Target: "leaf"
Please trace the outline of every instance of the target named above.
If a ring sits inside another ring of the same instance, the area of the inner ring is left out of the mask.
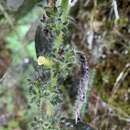
[[[70,9],[70,8],[68,0],[62,0],[61,5],[63,11],[62,18],[63,22],[65,22],[69,13]]]

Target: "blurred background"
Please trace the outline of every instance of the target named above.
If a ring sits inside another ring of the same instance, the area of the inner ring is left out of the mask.
[[[0,86],[0,130],[27,130],[27,124],[31,116],[31,111],[29,114],[27,111],[28,103],[27,105],[28,87],[29,86],[27,80],[32,71],[30,59],[36,59],[34,40],[35,38],[35,33],[40,17],[42,17],[43,10],[41,6],[39,5],[46,4],[46,1],[36,0],[0,0],[0,55],[0,77],[1,81]]]
[[[86,122],[96,129],[99,130],[130,130],[130,0],[80,0],[77,2],[75,2],[71,10],[71,17],[73,17],[76,22],[76,26],[78,27],[80,31],[72,31],[72,41],[79,47],[81,51],[88,53],[89,57],[89,64],[90,68],[95,70],[95,76],[93,80],[93,84],[89,99],[88,107],[88,111],[85,118]],[[35,71],[33,67],[33,61],[36,61],[35,44],[34,42],[36,29],[42,16],[44,11],[43,7],[47,6],[47,0],[0,0],[0,130],[28,130],[28,124],[31,120],[33,110],[29,110],[29,106],[28,101],[30,97],[29,92],[29,86],[28,81]],[[76,128],[74,129],[86,130],[88,130],[84,128]],[[70,130],[72,129],[66,128]]]

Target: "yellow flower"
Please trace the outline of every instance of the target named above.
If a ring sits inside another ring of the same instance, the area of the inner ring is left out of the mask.
[[[48,59],[43,56],[39,56],[37,60],[39,66],[40,65],[45,65],[45,66],[50,68],[52,65],[52,61]]]

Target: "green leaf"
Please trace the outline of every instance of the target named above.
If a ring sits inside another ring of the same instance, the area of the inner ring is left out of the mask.
[[[62,18],[62,19],[64,23],[67,19],[70,9],[70,8],[68,0],[62,0],[61,5],[63,11]]]

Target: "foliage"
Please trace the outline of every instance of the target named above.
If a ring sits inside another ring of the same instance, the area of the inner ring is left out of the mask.
[[[70,8],[66,6],[70,6],[66,3],[61,3],[61,7],[49,8],[46,12],[43,17],[45,17],[43,21],[44,21],[42,26],[46,29],[51,31],[52,36],[54,40],[53,47],[52,51],[48,55],[39,56],[38,59],[38,65],[42,65],[40,71],[39,69],[37,70],[43,73],[44,73],[41,78],[40,80],[36,73],[36,77],[39,79],[33,79],[31,82],[32,85],[30,89],[31,89],[32,99],[31,98],[32,108],[36,102],[36,112],[34,118],[35,120],[31,127],[34,129],[60,129],[60,123],[61,117],[64,117],[64,114],[61,109],[62,104],[66,102],[67,98],[63,95],[65,94],[71,99],[70,95],[66,94],[71,90],[67,90],[67,86],[69,85],[68,80],[67,82],[69,76],[70,78],[74,77],[73,73],[75,73],[79,71],[83,71],[81,75],[86,75],[83,80],[88,80],[88,68],[86,68],[86,71],[82,66],[83,62],[87,62],[85,58],[82,62],[81,60],[80,55],[83,55],[79,53],[75,46],[70,43],[66,43],[70,41],[66,40],[65,39],[67,35],[68,25],[70,21],[69,21],[68,17],[69,13],[64,13],[64,9]],[[71,107],[67,113],[71,113],[73,110],[73,113],[79,112],[79,115],[77,115],[76,120],[79,118],[81,109],[86,103],[86,98],[81,101],[80,98],[82,95],[86,97],[86,93],[88,90],[89,86],[85,83],[78,89],[82,89],[83,93],[79,91],[77,99],[78,104],[76,104],[80,106],[80,109],[76,108],[77,106],[74,107],[77,109],[75,109]],[[74,113],[67,117],[70,118],[74,118]],[[75,89],[73,84],[73,80],[70,84],[72,85],[73,89]],[[80,84],[78,83],[76,84],[77,88]],[[83,89],[82,87],[86,87],[88,89]],[[46,120],[48,122],[43,122]],[[79,75],[79,79],[80,81],[80,77]],[[64,91],[68,91],[67,93]],[[53,12],[51,11],[54,10]],[[76,98],[76,94],[75,97]]]
[[[130,12],[130,2],[125,0],[64,0],[42,0],[31,2],[31,0],[2,0],[0,4],[0,77],[3,76],[0,80],[0,130],[12,130],[16,129],[21,130],[35,129],[40,130],[82,130],[91,129],[88,123],[96,129],[99,130],[126,130],[130,129],[129,121],[130,119],[130,93],[129,88],[130,80],[129,76],[130,68],[130,38],[129,34],[130,26],[129,24],[130,20],[129,16]],[[36,29],[40,25],[41,29],[40,36],[36,41],[41,40],[42,46],[34,46],[34,40]],[[49,46],[51,49],[47,53],[38,55],[36,60],[35,47],[46,50]],[[17,1],[16,7],[12,4]],[[43,44],[49,42],[48,46]],[[54,3],[58,5],[55,8]],[[45,37],[42,42],[42,37]],[[42,19],[39,18],[43,15]]]

